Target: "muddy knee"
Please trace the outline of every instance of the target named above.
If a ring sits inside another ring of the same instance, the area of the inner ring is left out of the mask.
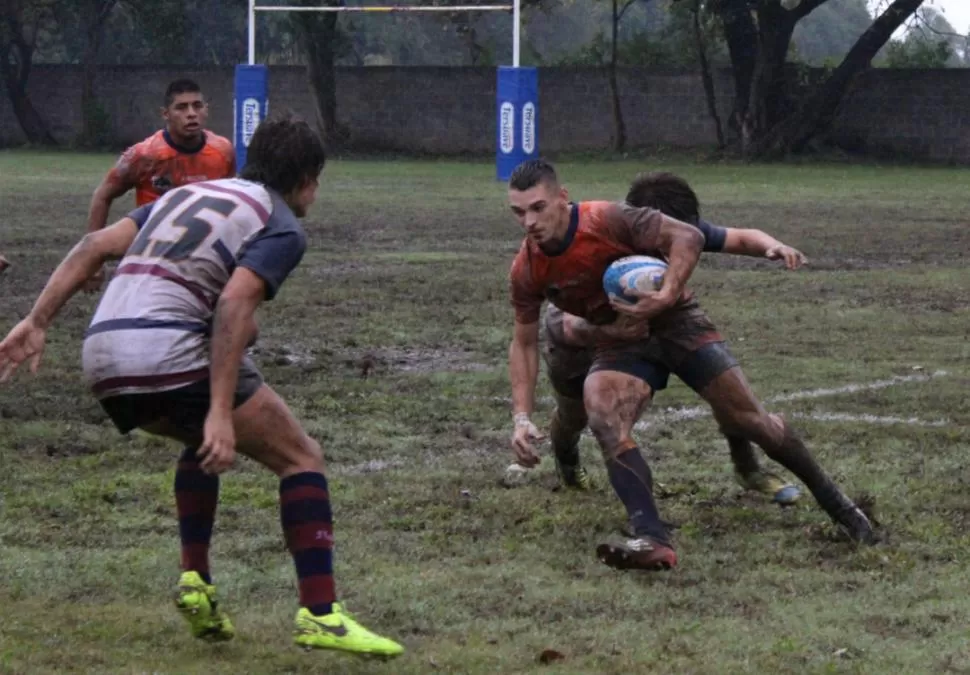
[[[632,438],[632,430],[644,406],[648,404],[652,394],[651,388],[643,381],[624,373],[605,371],[592,373],[587,379],[584,389],[584,400],[587,417],[587,424],[597,441],[606,461],[637,445]]]

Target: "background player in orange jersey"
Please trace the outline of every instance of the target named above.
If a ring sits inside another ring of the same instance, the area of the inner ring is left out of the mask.
[[[588,424],[603,453],[611,485],[626,508],[634,537],[620,544],[604,543],[596,551],[603,563],[619,569],[661,569],[674,567],[678,560],[652,495],[652,473],[632,436],[632,430],[660,382],[648,335],[665,333],[674,348],[696,360],[699,373],[717,364],[716,375],[706,386],[717,386],[726,410],[734,402],[746,402],[748,393],[736,367],[719,368],[730,361],[717,347],[723,340],[712,325],[701,320],[696,299],[685,286],[706,243],[702,230],[648,207],[638,208],[619,202],[570,202],[551,164],[537,159],[519,166],[508,181],[510,209],[527,233],[510,271],[510,288],[515,320],[509,358],[514,418],[513,447],[519,464],[532,467],[540,461],[532,442],[541,436],[531,419],[539,367],[540,309],[546,300],[564,312],[578,316],[595,328],[592,364],[584,380],[582,393]],[[826,474],[784,419],[764,413],[757,420],[758,437],[752,439],[772,458],[800,478],[823,509],[857,541],[871,542],[874,537],[871,522]],[[603,271],[615,260],[637,253],[666,259],[668,265],[661,290],[640,294],[637,304],[630,305],[608,299],[602,285]]]
[[[90,233],[105,227],[112,202],[134,188],[136,207],[153,202],[170,189],[195,182],[233,177],[236,171],[234,150],[231,141],[204,129],[208,114],[208,105],[198,84],[188,78],[171,82],[167,87],[161,114],[165,122],[164,128],[124,151],[114,166],[105,176],[94,192],[90,203],[87,228]],[[92,292],[100,289],[104,276],[102,269],[85,284],[85,291]]]

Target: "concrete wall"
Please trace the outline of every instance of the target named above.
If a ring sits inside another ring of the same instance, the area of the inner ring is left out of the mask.
[[[361,150],[393,150],[432,153],[492,153],[495,147],[495,68],[375,67],[338,69],[338,116],[352,130],[354,147]],[[833,137],[855,150],[928,159],[970,162],[970,98],[970,70],[894,71],[879,69],[863,74],[848,97],[833,130]],[[712,145],[715,139],[700,79],[696,74],[629,68],[620,70],[619,85],[630,147],[668,146],[689,147]],[[199,80],[211,102],[210,128],[224,135],[231,135],[233,68],[104,67],[99,73],[97,85],[116,146],[136,142],[158,127],[162,91],[172,78],[186,76]],[[539,141],[542,152],[604,149],[609,146],[612,127],[607,80],[603,70],[576,67],[540,69]],[[56,138],[70,143],[80,127],[80,69],[74,66],[42,65],[34,67],[29,85],[32,101],[48,121]],[[271,110],[289,108],[312,118],[313,108],[302,67],[273,67],[270,76]],[[0,97],[0,146],[18,145],[25,141],[5,95]],[[726,122],[733,91],[729,70],[715,72],[715,83],[722,119]]]

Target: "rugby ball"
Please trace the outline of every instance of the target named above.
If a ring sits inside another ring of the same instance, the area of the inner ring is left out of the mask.
[[[635,255],[618,259],[609,265],[603,276],[603,286],[608,297],[633,304],[637,301],[636,296],[628,293],[631,289],[646,292],[658,290],[662,284],[667,265],[664,261],[650,256],[640,255]]]

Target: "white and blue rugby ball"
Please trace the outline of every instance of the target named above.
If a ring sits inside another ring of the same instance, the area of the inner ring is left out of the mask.
[[[637,297],[628,293],[632,288],[642,292],[658,290],[662,284],[667,265],[663,260],[645,255],[635,255],[619,259],[610,264],[603,275],[603,286],[608,297],[631,303],[637,302]]]

